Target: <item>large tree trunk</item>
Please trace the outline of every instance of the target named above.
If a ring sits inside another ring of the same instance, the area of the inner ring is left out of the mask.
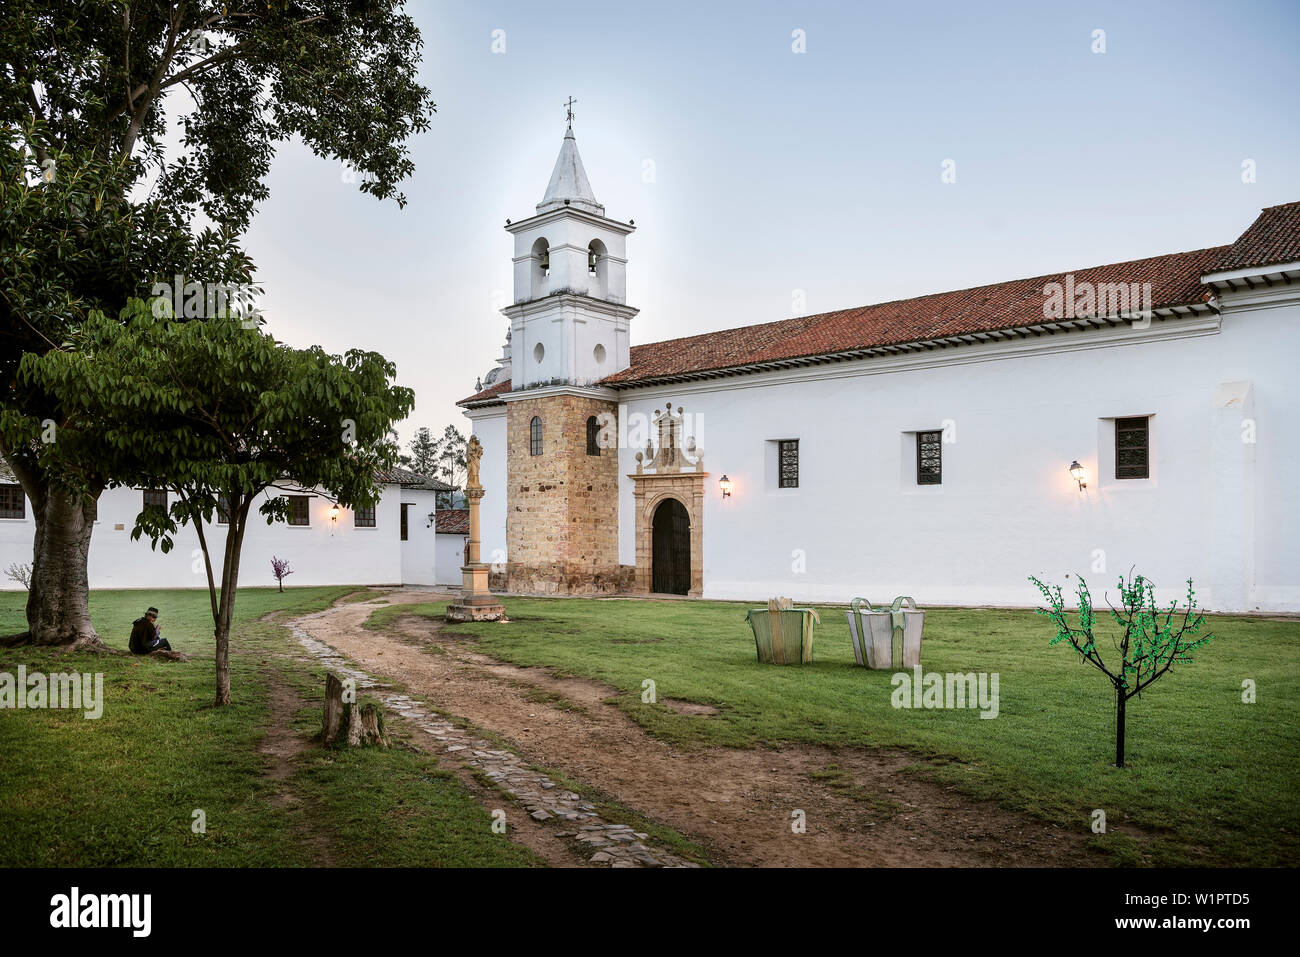
[[[66,645],[101,650],[105,647],[91,623],[88,608],[89,594],[87,564],[93,524],[97,515],[97,501],[89,496],[83,497],[46,489],[42,495],[31,495],[35,522],[32,575],[26,610],[29,631],[27,637],[31,643],[41,645]]]

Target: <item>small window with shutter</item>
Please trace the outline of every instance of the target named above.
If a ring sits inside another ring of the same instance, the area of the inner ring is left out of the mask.
[[[916,485],[942,485],[942,430],[929,431],[918,432],[916,437],[917,459]]]
[[[1120,418],[1115,420],[1115,476],[1116,480],[1131,479],[1146,479],[1150,477],[1149,462],[1149,417],[1140,417]]]
[[[799,488],[799,440],[779,440],[778,445],[778,488]]]

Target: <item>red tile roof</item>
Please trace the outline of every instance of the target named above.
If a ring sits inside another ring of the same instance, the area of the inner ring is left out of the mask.
[[[714,332],[631,347],[629,368],[602,379],[598,384],[621,389],[686,375],[729,370],[771,362],[829,357],[871,349],[1030,326],[1044,323],[1045,285],[1054,282],[1065,283],[1065,272]],[[1222,246],[1076,270],[1072,274],[1076,289],[1081,283],[1151,283],[1153,309],[1200,304],[1209,300],[1212,291],[1200,283],[1200,277],[1221,261],[1231,247]],[[461,401],[462,405],[490,403],[512,388],[508,379]]]
[[[1264,208],[1258,218],[1229,249],[1211,271],[1229,271],[1254,267],[1300,261],[1300,201]]]
[[[435,533],[469,534],[469,509],[436,509],[435,514]]]

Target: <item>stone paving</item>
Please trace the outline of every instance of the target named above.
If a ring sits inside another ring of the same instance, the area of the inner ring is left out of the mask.
[[[368,690],[392,712],[435,738],[441,750],[476,769],[505,794],[519,801],[535,821],[557,820],[570,829],[556,833],[575,842],[591,864],[619,868],[644,867],[699,867],[658,846],[647,845],[648,834],[636,831],[629,825],[610,822],[602,818],[594,805],[579,794],[559,786],[546,775],[527,766],[517,754],[505,750],[442,717],[417,700],[390,690],[391,686],[358,669],[332,647],[311,636],[300,627],[301,622],[330,613],[325,611],[289,622],[293,634],[311,657],[343,679],[352,678],[358,690]]]

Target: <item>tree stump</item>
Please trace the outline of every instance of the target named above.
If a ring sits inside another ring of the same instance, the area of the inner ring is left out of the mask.
[[[333,673],[328,673],[326,679],[323,725],[321,739],[326,746],[373,746],[388,747],[388,742],[383,733],[381,714],[377,706],[371,703],[361,705],[354,701],[344,701],[344,685]]]

